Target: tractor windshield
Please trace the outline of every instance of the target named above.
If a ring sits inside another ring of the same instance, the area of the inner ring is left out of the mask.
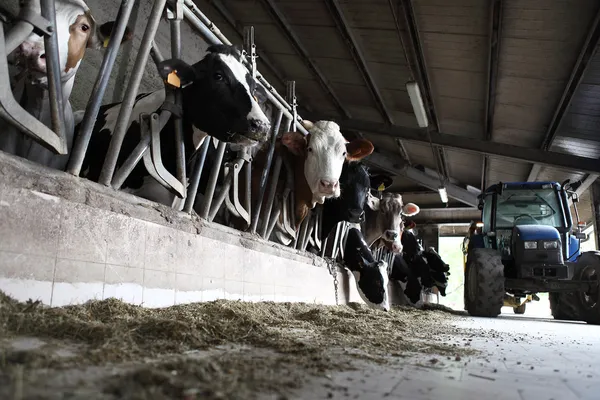
[[[516,225],[543,225],[552,226],[559,229],[564,227],[564,221],[558,194],[554,188],[542,189],[504,189],[501,195],[497,195],[496,212],[496,229],[511,228]]]

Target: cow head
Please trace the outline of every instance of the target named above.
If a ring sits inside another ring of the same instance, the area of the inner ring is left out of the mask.
[[[74,77],[88,48],[99,49],[105,46],[110,35],[115,22],[111,21],[99,26],[93,17],[89,8],[83,0],[55,0],[56,16],[56,32],[58,44],[59,61],[61,81],[66,82]],[[33,83],[41,85],[47,85],[46,68],[46,55],[43,37],[33,33],[15,50],[15,59],[17,64],[24,67],[27,71],[29,80]],[[131,39],[133,35],[130,29],[126,28],[122,43]],[[30,0],[22,0],[20,4],[22,8]],[[35,5],[36,11],[41,12],[38,1]]]
[[[183,106],[186,119],[190,119],[195,127],[221,141],[246,145],[254,145],[268,141],[271,123],[259,105],[256,95],[265,96],[264,90],[251,75],[243,64],[243,57],[239,47],[226,45],[215,45],[209,47],[205,56],[202,60],[191,66],[181,60],[173,59],[162,61],[159,66],[159,72],[164,80],[174,71],[179,77],[183,91]]]
[[[384,261],[378,261],[370,262],[362,257],[359,251],[359,268],[352,272],[355,278],[358,292],[363,301],[372,308],[381,309],[385,311],[389,311],[388,286],[389,279],[388,274],[388,264]]]
[[[345,161],[357,161],[371,154],[374,148],[371,142],[364,139],[356,139],[350,142],[343,137],[338,124],[332,121],[318,121],[314,123],[304,120],[303,124],[310,133],[306,136],[299,132],[286,132],[282,138],[282,143],[292,154],[304,158],[304,175],[312,193],[312,208],[316,203],[323,204],[326,198],[336,198],[340,196],[339,178]]]
[[[402,245],[401,240],[404,227],[404,222],[403,217],[416,215],[420,210],[416,204],[412,203],[403,204],[402,195],[395,193],[384,193],[381,199],[376,198],[369,192],[367,196],[367,204],[370,209],[377,211],[375,225],[370,229],[377,229],[384,241],[392,244],[392,251],[398,253],[402,253]]]
[[[340,178],[341,194],[339,200],[339,206],[344,216],[344,220],[353,223],[360,223],[364,221],[364,208],[370,186],[370,179],[368,171],[364,164],[357,162],[353,162],[344,164]]]

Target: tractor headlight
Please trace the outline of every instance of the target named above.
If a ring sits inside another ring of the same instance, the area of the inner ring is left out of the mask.
[[[558,247],[558,241],[545,241],[543,244],[545,250],[553,249],[557,249]]]
[[[525,241],[524,244],[524,248],[527,249],[536,249],[538,248],[538,244],[537,241]]]

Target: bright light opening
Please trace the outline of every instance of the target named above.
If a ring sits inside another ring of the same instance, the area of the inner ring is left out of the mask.
[[[445,187],[440,187],[438,190],[440,197],[441,201],[444,203],[448,203],[448,197],[447,192]]]
[[[417,120],[418,125],[420,128],[424,128],[428,126],[428,120],[427,115],[422,98],[418,84],[415,82],[407,82],[406,86],[413,110]]]
[[[537,249],[538,247],[538,243],[535,241],[525,241],[524,244],[525,249]]]

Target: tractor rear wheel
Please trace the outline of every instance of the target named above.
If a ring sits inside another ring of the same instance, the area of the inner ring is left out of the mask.
[[[469,314],[473,316],[486,317],[496,317],[501,313],[501,309],[504,303],[505,290],[504,285],[504,267],[499,254],[495,249],[476,248],[469,251],[465,276],[465,292],[466,308]]]
[[[513,307],[513,310],[515,314],[524,314],[526,310],[526,303],[524,303],[517,307]]]
[[[582,319],[589,324],[600,325],[600,252],[595,251],[591,251],[582,254],[577,261],[577,269],[575,279],[586,281],[590,281],[592,287],[587,291],[577,293]]]

